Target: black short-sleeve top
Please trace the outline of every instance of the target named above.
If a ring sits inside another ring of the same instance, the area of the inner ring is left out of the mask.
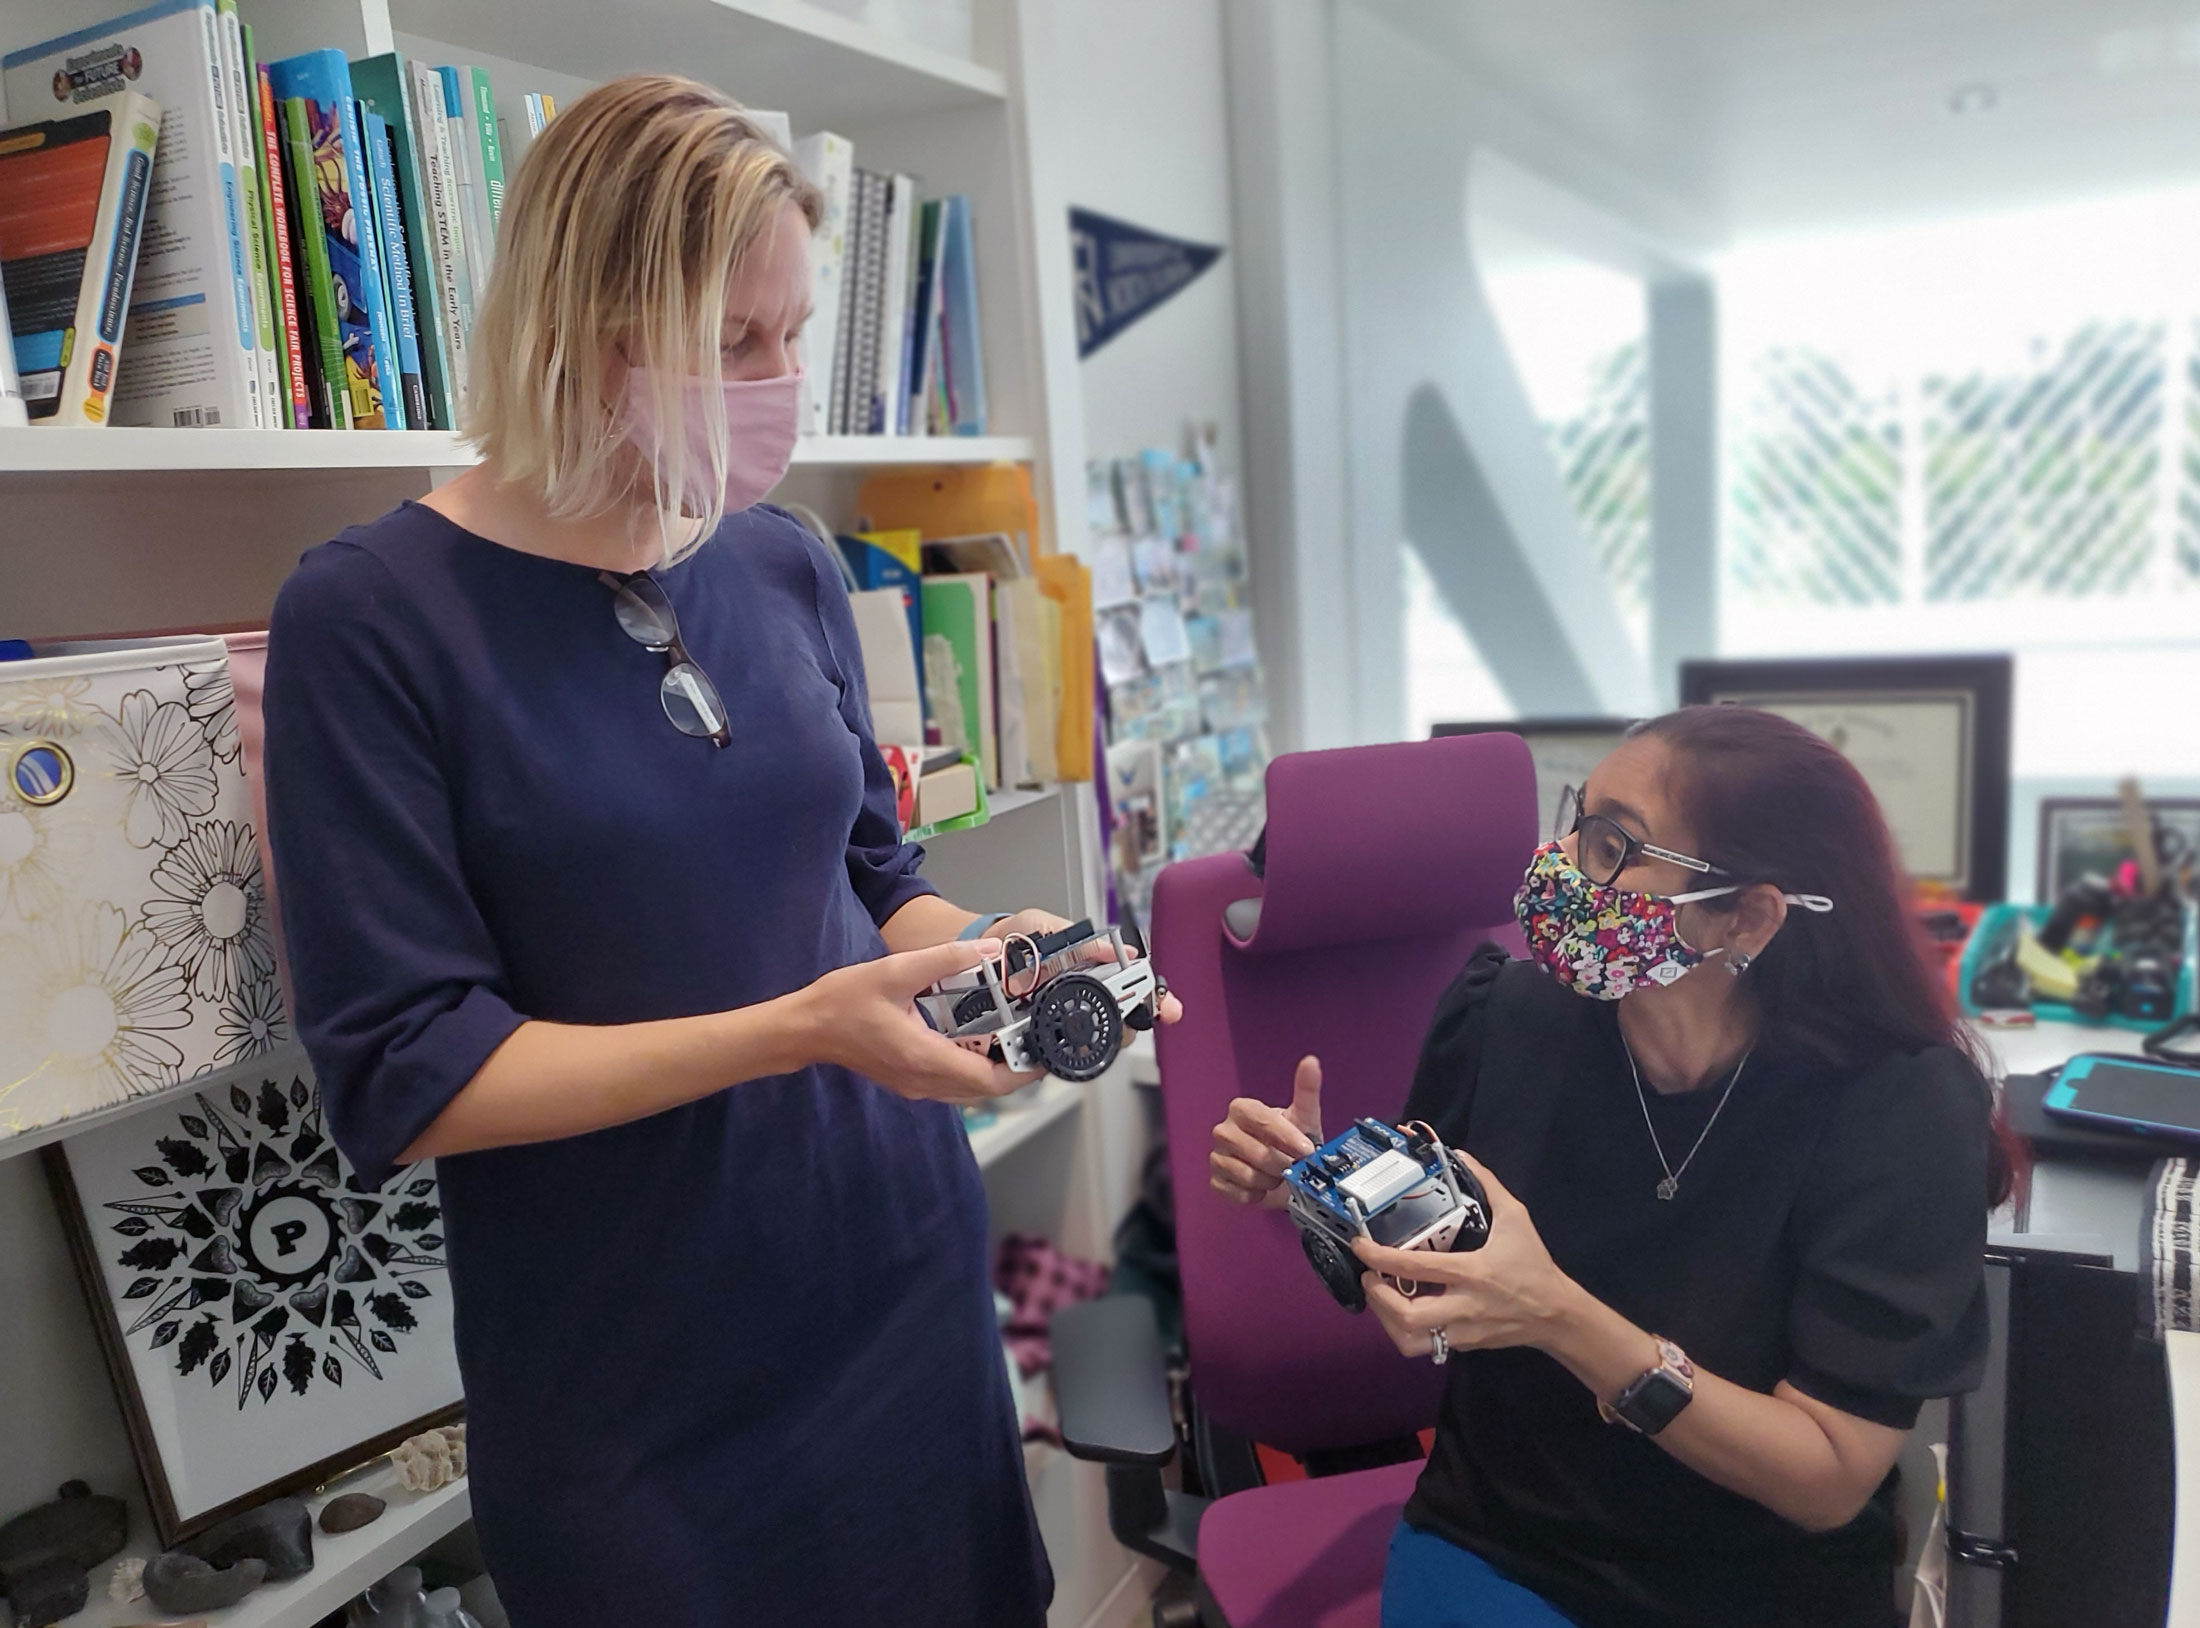
[[[1611,1004],[1591,1001],[1485,946],[1439,1003],[1405,1111],[1473,1153],[1526,1205],[1558,1266],[1610,1307],[1682,1346],[1699,1368],[1766,1394],[1782,1381],[1847,1413],[1907,1430],[1922,1400],[1971,1390],[1981,1376],[1988,1333],[1982,1260],[1988,1205],[1989,1100],[1979,1076],[1953,1048],[1933,1048],[1844,1070],[1761,1043],[1667,1202],[1656,1195],[1663,1171],[1645,1116],[1676,1167],[1710,1121],[1727,1077],[1690,1094],[1638,1096]],[[1433,1451],[1405,1518],[1488,1558],[1586,1624],[1872,1625],[1891,1621],[1894,1542],[1891,1483],[1847,1527],[1814,1534],[1697,1474],[1650,1441],[1600,1419],[1593,1396],[1550,1356],[1519,1349],[1468,1353],[1454,1361]]]

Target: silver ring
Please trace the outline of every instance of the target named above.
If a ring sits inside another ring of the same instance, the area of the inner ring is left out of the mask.
[[[1444,1329],[1439,1326],[1431,1331],[1431,1340],[1430,1361],[1436,1365],[1443,1365],[1448,1361],[1449,1349],[1447,1336]]]

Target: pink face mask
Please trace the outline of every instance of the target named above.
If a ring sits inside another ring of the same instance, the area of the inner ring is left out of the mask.
[[[786,475],[796,445],[801,369],[771,379],[715,382],[722,395],[728,430],[728,460],[725,473],[724,510],[728,515],[747,509],[763,498]],[[645,456],[656,462],[662,445],[653,402],[651,370],[634,366],[626,376],[629,436]],[[689,480],[707,480],[710,458],[707,424],[707,394],[714,382],[690,377],[683,412]],[[682,495],[683,503],[697,496],[691,493]]]

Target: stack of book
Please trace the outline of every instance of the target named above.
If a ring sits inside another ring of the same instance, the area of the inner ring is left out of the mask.
[[[970,203],[963,194],[921,199],[918,178],[857,168],[852,142],[825,131],[794,143],[793,156],[825,197],[825,217],[812,242],[813,315],[805,337],[807,384],[802,428],[808,434],[984,435],[988,424]]]
[[[0,85],[16,127],[0,135],[0,243],[17,357],[31,416],[61,422],[280,428],[456,428],[470,328],[491,267],[513,126],[522,147],[556,111],[548,96],[524,95],[504,119],[485,69],[416,63],[391,52],[352,63],[331,49],[263,63],[233,0],[160,0],[157,4],[0,57]],[[107,202],[54,214],[49,197],[57,185],[88,187],[94,161],[61,149],[151,128],[156,140],[124,143],[143,160],[134,186],[143,212],[140,230]],[[87,281],[71,328],[55,291],[72,255]],[[5,161],[22,150],[34,155],[22,170]],[[72,357],[68,368],[52,366],[57,347]],[[42,207],[41,226],[19,224]]]

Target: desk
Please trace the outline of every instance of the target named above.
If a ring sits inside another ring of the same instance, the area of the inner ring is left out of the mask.
[[[2035,1167],[2027,1202],[2020,1213],[1995,1217],[2003,1231],[2049,1238],[2072,1249],[2109,1254],[2120,1271],[2137,1272],[2139,1233],[2146,1207],[2145,1176],[2148,1164],[2171,1149],[2134,1141],[2131,1158],[2040,1157]],[[2002,1074],[2047,1072],[2081,1052],[2141,1055],[2144,1035],[2135,1031],[2062,1022],[2040,1022],[2030,1029],[1979,1030]]]

